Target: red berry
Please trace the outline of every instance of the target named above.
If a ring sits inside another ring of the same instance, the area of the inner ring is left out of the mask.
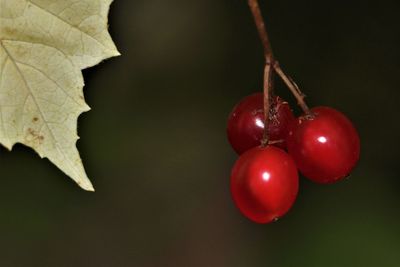
[[[234,108],[229,117],[228,122],[227,131],[228,139],[234,150],[239,154],[241,154],[249,149],[260,145],[263,137],[264,127],[263,94],[261,93],[257,93],[246,97],[239,102]],[[290,123],[294,120],[293,114],[287,102],[284,102],[281,98],[276,96],[271,99],[270,120],[268,131],[270,141],[284,140],[280,143],[276,143],[276,145],[285,148],[286,146],[285,141],[288,131]]]
[[[231,176],[231,194],[236,205],[243,215],[255,222],[260,223],[269,223],[284,215],[292,206],[297,196],[299,183],[297,169],[293,160],[285,151],[273,146],[268,146],[264,148],[260,147],[252,148],[242,155],[240,157],[234,165]]]
[[[303,116],[296,120],[292,127],[287,139],[288,150],[300,171],[304,176],[318,183],[333,183],[349,175],[349,174],[355,166],[359,159],[360,149],[360,142],[358,134],[356,130],[350,121],[346,116],[334,109],[327,107],[318,107],[310,110],[315,116]]]

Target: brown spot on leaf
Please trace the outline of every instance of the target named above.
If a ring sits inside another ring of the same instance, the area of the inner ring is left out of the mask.
[[[37,117],[35,117],[31,120],[34,122],[38,122],[39,118]]]
[[[39,134],[38,132],[31,128],[28,128],[28,136],[30,137],[29,140],[32,144],[32,142],[35,143],[42,144],[44,140],[44,136]]]
[[[37,135],[35,131],[31,128],[28,128],[28,133],[33,136],[36,136]]]

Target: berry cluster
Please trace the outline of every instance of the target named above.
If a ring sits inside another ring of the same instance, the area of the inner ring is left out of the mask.
[[[327,107],[318,107],[310,109],[307,113],[297,118],[293,114],[289,104],[277,96],[271,97],[269,108],[269,119],[265,120],[263,105],[263,94],[259,93],[244,98],[233,110],[228,120],[227,133],[229,141],[233,148],[240,156],[233,168],[231,176],[231,191],[234,202],[240,211],[249,219],[258,223],[269,223],[284,215],[292,206],[297,196],[299,186],[298,169],[301,174],[315,182],[325,184],[337,182],[349,175],[359,159],[360,147],[360,141],[356,130],[348,118],[337,110]],[[268,144],[263,143],[266,131],[268,138]],[[264,127],[267,120],[269,127]]]
[[[304,100],[304,96],[297,85],[281,68],[279,63],[274,56],[259,5],[257,0],[247,0],[264,48],[264,56],[265,60],[263,93],[251,95],[243,99],[233,110],[228,121],[227,132],[229,141],[234,149],[240,156],[233,168],[231,176],[231,191],[234,202],[241,212],[252,221],[259,223],[268,223],[277,219],[285,214],[291,207],[296,199],[299,186],[298,170],[306,177],[317,183],[327,184],[336,182],[348,176],[358,161],[360,152],[360,140],[356,130],[348,118],[337,110],[327,107],[318,107],[309,109]],[[304,114],[297,119],[293,114],[289,104],[274,94],[273,85],[273,75],[278,75],[295,97]]]

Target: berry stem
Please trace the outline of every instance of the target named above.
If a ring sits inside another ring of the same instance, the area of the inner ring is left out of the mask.
[[[265,24],[258,2],[258,0],[248,0],[248,4],[253,15],[256,26],[257,29],[262,43],[264,48],[264,55],[266,64],[272,64],[274,60],[274,58],[271,45],[269,39]]]
[[[264,130],[262,142],[261,141],[262,146],[267,146],[269,142],[269,136],[268,132],[269,124],[269,113],[270,105],[269,100],[270,94],[273,90],[273,67],[274,57],[265,25],[258,2],[257,0],[248,0],[248,4],[253,15],[256,26],[262,43],[264,48],[264,56],[265,60],[264,73],[264,78],[263,91],[264,99],[263,97],[264,106],[263,104],[264,112]]]
[[[275,69],[275,71],[292,93],[297,100],[298,104],[307,115],[311,115],[310,109],[309,109],[304,100],[305,95],[301,91],[297,85],[281,68],[278,61],[275,60],[272,49],[269,39],[264,20],[257,0],[248,0],[248,4],[252,13],[264,50],[265,64],[264,79],[264,108],[265,114],[269,115],[269,112],[265,109],[269,107],[269,98],[268,94],[273,91],[273,72],[270,71]],[[268,130],[268,126],[269,116],[265,116],[264,128],[266,132]],[[268,133],[264,133],[264,137],[268,137]],[[265,90],[267,87],[269,91]],[[267,83],[271,81],[269,85]],[[270,74],[265,74],[268,72]],[[264,141],[269,142],[264,139]]]
[[[262,143],[261,141],[262,146],[267,146],[269,143],[269,136],[268,129],[269,123],[270,97],[270,92],[272,91],[273,83],[273,69],[271,65],[272,64],[265,64],[264,73],[264,83],[263,87],[264,105],[264,127],[263,136]]]
[[[283,81],[292,93],[297,100],[298,104],[306,115],[311,115],[311,112],[304,100],[305,96],[294,81],[289,76],[285,74],[283,70],[282,70],[278,61],[275,61],[273,66],[275,71],[278,75]]]

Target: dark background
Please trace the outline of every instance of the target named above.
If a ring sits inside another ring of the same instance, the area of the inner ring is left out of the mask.
[[[78,144],[88,173],[96,188],[96,193],[84,192],[46,160],[41,160],[29,149],[17,145],[12,153],[0,148],[0,266],[61,266],[216,267],[279,267],[294,266],[315,267],[400,266],[400,217],[399,136],[400,58],[399,1],[320,1],[314,0],[288,1],[270,0],[261,2],[275,53],[284,69],[293,76],[308,96],[309,106],[324,105],[335,107],[348,115],[358,128],[362,142],[361,161],[349,180],[333,185],[321,186],[302,179],[298,199],[292,210],[276,224],[256,225],[241,216],[230,199],[229,186],[230,169],[237,157],[227,142],[225,134],[226,119],[232,107],[243,97],[261,89],[263,65],[262,49],[245,0],[116,0],[112,6],[110,17],[110,30],[122,55],[84,72],[86,82],[85,93],[92,110],[79,118],[81,139]],[[276,91],[294,104],[293,98],[279,81]]]

